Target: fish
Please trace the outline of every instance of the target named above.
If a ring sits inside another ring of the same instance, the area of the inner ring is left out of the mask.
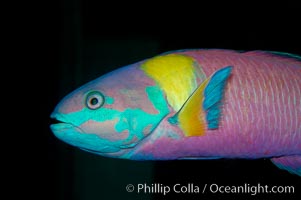
[[[50,117],[57,122],[50,125],[51,130],[58,139],[83,150],[106,157],[144,161],[149,160],[217,159],[221,158],[230,159],[270,159],[276,166],[297,176],[301,176],[301,57],[293,54],[280,52],[256,50],[250,51],[240,51],[228,49],[182,49],[163,53],[117,69],[86,83],[63,98],[55,108]]]

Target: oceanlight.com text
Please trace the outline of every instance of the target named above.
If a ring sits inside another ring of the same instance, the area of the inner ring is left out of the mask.
[[[142,184],[135,184],[137,185],[129,184],[126,187],[126,192],[135,192],[139,194],[158,194],[167,195],[170,193],[176,193],[186,194],[184,193],[193,194],[204,194],[208,193],[215,194],[248,194],[252,195],[263,194],[291,194],[295,193],[295,186],[273,186],[261,184],[260,183],[256,184],[250,184],[246,183],[241,185],[223,185],[214,183],[208,184],[199,184],[191,183],[183,184],[177,183],[173,185],[167,185],[159,183],[155,183],[151,184],[144,183]]]

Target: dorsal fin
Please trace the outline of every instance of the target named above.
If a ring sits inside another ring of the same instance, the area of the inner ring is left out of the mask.
[[[282,52],[272,51],[267,51],[267,53],[273,54],[284,58],[295,59],[301,62],[301,56],[294,54]]]
[[[181,128],[186,136],[200,136],[205,134],[206,124],[208,129],[213,129],[218,128],[221,111],[220,107],[224,92],[226,82],[233,68],[229,66],[221,69],[217,71],[209,78],[204,81],[194,92],[185,103],[182,107],[179,112],[169,119],[169,122],[173,124],[178,124]]]
[[[258,50],[254,51],[251,51],[245,52],[242,54],[253,56],[264,59],[268,59],[268,58],[272,59],[276,59],[281,62],[288,62],[297,65],[301,67],[301,56],[289,53],[273,51],[263,51]]]

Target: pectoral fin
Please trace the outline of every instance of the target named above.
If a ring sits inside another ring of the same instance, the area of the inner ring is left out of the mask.
[[[225,86],[228,79],[232,70],[232,66],[228,66],[218,71],[212,75],[210,80],[208,84],[205,89],[204,94],[205,97],[203,103],[203,108],[206,112],[206,118],[208,129],[214,129],[218,128],[219,123],[221,114],[221,107],[222,99],[224,95]]]
[[[213,129],[218,128],[221,112],[220,107],[224,92],[226,82],[231,73],[232,67],[228,66],[217,71],[210,77],[203,82],[194,92],[188,99],[176,115],[175,115],[169,119],[169,122],[173,124],[178,124],[181,128],[186,136],[201,136],[205,134],[205,129]]]

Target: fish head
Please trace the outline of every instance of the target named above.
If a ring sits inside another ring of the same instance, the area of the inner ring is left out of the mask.
[[[156,85],[154,81],[146,76],[140,69],[138,64],[116,70],[110,73],[100,77],[86,84],[72,92],[61,100],[52,113],[51,118],[55,119],[58,123],[52,124],[50,127],[55,136],[61,140],[69,144],[84,150],[98,154],[111,157],[126,158],[139,142],[152,132],[168,112],[168,107],[162,92]]]

